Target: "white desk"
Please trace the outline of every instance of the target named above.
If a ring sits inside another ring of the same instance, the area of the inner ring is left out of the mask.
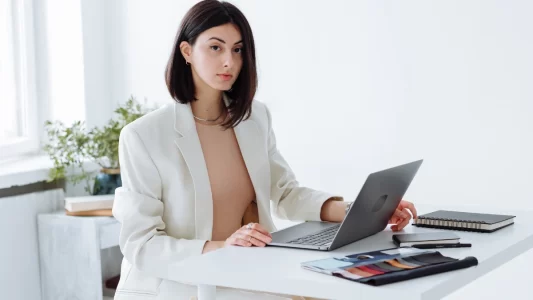
[[[331,252],[323,252],[272,247],[258,248],[233,247],[225,248],[185,260],[169,267],[169,273],[172,280],[197,284],[199,288],[199,300],[213,300],[216,293],[216,286],[220,286],[275,293],[330,299],[439,299],[455,291],[533,247],[533,226],[530,222],[533,218],[533,212],[510,212],[516,216],[515,224],[492,233],[481,233],[454,231],[460,236],[462,242],[472,242],[473,248],[438,249],[442,254],[457,258],[463,258],[467,256],[475,256],[479,262],[478,266],[396,283],[375,287],[306,270],[300,267],[300,262],[322,258],[395,247],[391,238],[393,232],[389,229]],[[482,208],[468,207],[455,207],[416,205],[420,215],[439,209],[462,210],[479,212]],[[404,231],[405,233],[434,231],[438,229],[420,228],[409,225]],[[510,213],[486,209],[482,210],[488,213]]]

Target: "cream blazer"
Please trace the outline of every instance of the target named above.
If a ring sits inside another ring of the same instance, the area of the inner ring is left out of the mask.
[[[190,104],[171,103],[162,107],[125,126],[121,132],[119,144],[119,157],[121,169],[122,187],[116,189],[112,215],[121,223],[119,244],[124,257],[121,270],[121,276],[115,299],[166,299],[160,292],[172,283],[174,294],[187,287],[169,282],[167,269],[169,265],[195,255],[201,255],[205,242],[211,239],[213,220],[212,194],[206,166]],[[279,218],[291,220],[320,220],[320,211],[323,203],[334,195],[299,186],[291,169],[278,150],[269,111],[264,104],[254,100],[251,117],[233,128],[255,191],[260,224],[272,232],[276,230],[271,217],[271,207]],[[226,105],[232,100],[224,97]]]

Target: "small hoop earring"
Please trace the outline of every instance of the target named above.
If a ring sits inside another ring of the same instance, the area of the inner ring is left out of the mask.
[[[186,65],[190,65],[191,64],[187,61],[186,60]]]

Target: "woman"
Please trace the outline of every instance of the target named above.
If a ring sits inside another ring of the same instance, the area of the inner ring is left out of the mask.
[[[187,299],[196,295],[196,287],[169,280],[167,267],[186,258],[229,246],[263,247],[271,241],[270,232],[275,230],[270,213],[271,202],[279,217],[291,220],[321,220],[335,222],[342,222],[348,204],[341,197],[299,186],[289,166],[277,149],[269,112],[265,105],[253,100],[257,85],[256,62],[253,35],[246,18],[236,7],[228,3],[210,0],[197,3],[185,16],[178,33],[166,71],[166,81],[170,94],[175,101],[141,118],[125,127],[121,132],[119,152],[123,187],[116,190],[113,214],[121,222],[120,247],[124,257],[116,299]],[[412,203],[403,200],[391,222],[394,230],[400,230],[409,223],[411,216],[408,208],[416,214]],[[229,299],[238,299],[236,290],[224,290],[217,294],[232,293]]]

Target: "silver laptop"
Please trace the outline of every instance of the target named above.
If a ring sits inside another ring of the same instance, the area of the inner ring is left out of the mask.
[[[389,221],[403,197],[417,172],[423,161],[419,160],[413,162],[373,173],[368,176],[356,199],[344,219],[342,223],[337,223],[314,221],[309,221],[272,233],[272,241],[268,246],[288,247],[326,251],[333,250],[375,234],[385,229]]]

